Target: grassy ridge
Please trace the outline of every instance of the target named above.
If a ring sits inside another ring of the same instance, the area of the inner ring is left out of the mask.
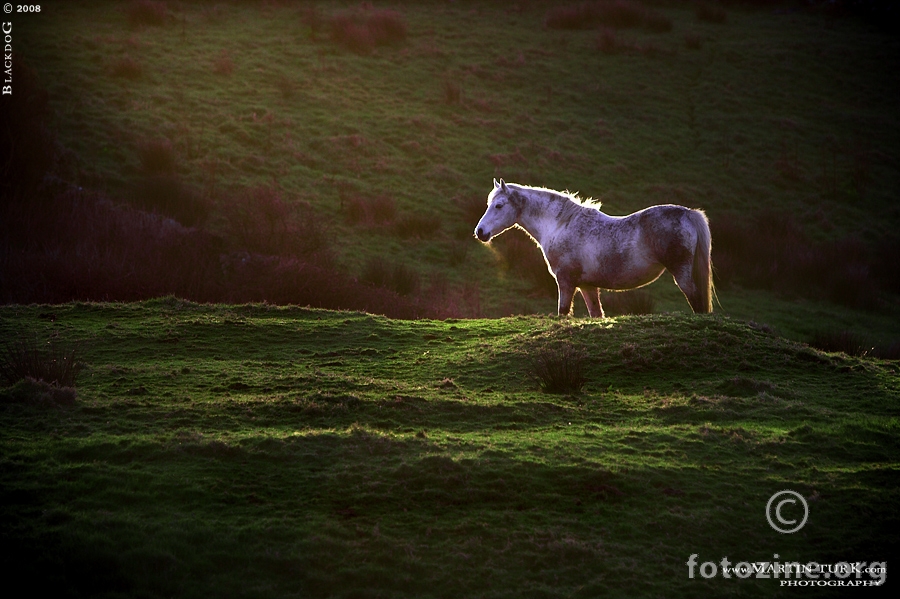
[[[17,550],[7,573],[84,595],[178,596],[473,596],[498,597],[788,595],[774,580],[688,579],[686,560],[695,552],[704,560],[818,562],[892,560],[898,548],[892,533],[898,515],[898,376],[896,363],[824,354],[725,317],[649,316],[616,318],[600,322],[524,317],[487,321],[396,321],[362,314],[264,306],[206,306],[165,299],[135,304],[5,307],[0,310],[0,332],[5,337],[26,334],[79,345],[82,364],[75,407],[50,408],[5,401],[0,406],[3,538]],[[529,354],[562,341],[587,352],[587,383],[581,395],[542,394],[524,372]],[[764,507],[772,492],[793,488],[810,500],[809,522],[799,534],[780,535],[767,526]]]

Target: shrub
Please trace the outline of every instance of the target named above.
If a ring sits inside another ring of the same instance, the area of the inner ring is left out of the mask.
[[[549,346],[536,348],[528,354],[527,361],[530,376],[536,381],[544,392],[563,394],[580,392],[586,382],[585,371],[586,354],[571,343],[566,342]]]
[[[270,255],[281,255],[324,263],[330,262],[331,256],[327,231],[310,206],[301,202],[288,202],[279,189],[273,186],[259,186],[240,190],[228,197],[222,205],[228,226],[229,237],[243,250]]]
[[[165,24],[167,15],[167,7],[166,2],[149,0],[133,0],[127,8],[126,11],[128,22],[131,27],[153,26],[160,26]]]
[[[132,197],[135,204],[145,210],[167,216],[186,226],[197,226],[203,224],[207,219],[211,211],[210,204],[177,176],[173,174],[158,173],[144,176],[137,179],[133,186]]]
[[[0,374],[10,386],[26,378],[59,386],[70,387],[74,385],[80,366],[75,359],[75,349],[63,348],[51,343],[42,344],[34,339],[27,340],[20,339],[11,343],[7,344],[0,359]]]
[[[8,388],[0,389],[0,402],[19,403],[42,406],[70,406],[74,404],[77,397],[76,388],[52,384],[26,376]]]

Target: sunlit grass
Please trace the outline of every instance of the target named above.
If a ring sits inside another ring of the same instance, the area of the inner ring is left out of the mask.
[[[266,306],[202,306],[169,298],[140,304],[55,306],[53,323],[36,306],[0,309],[0,332],[23,331],[85,342],[77,402],[71,408],[2,404],[4,472],[3,527],[21,548],[12,563],[18,572],[35,572],[38,562],[54,569],[40,584],[94,594],[139,591],[147,596],[242,591],[260,596],[354,594],[370,588],[395,596],[595,594],[613,577],[617,596],[779,593],[764,581],[688,580],[686,557],[764,559],[774,551],[798,560],[882,559],[896,549],[888,534],[898,500],[892,474],[897,458],[897,365],[870,359],[824,354],[724,317],[640,316],[563,323],[554,318],[403,322],[361,314]],[[527,375],[528,352],[565,340],[584,353],[585,385],[579,394],[546,394]],[[769,529],[761,510],[773,491],[794,488],[813,501],[808,531],[789,539]]]

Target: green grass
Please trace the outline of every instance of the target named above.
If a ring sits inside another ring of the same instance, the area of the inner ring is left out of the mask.
[[[490,320],[398,321],[357,313],[265,306],[203,306],[170,298],[135,304],[84,304],[0,307],[0,333],[5,339],[25,334],[76,343],[82,348],[77,405],[67,408],[0,402],[1,504],[7,578],[67,590],[72,596],[398,597],[793,596],[773,580],[688,579],[687,559],[696,552],[700,561],[819,561],[891,561],[899,550],[892,530],[898,525],[898,425],[900,382],[896,363],[819,352],[723,316],[658,315],[597,320],[524,317]],[[574,395],[544,394],[525,372],[529,354],[563,340],[586,354],[584,390]],[[798,534],[780,535],[766,524],[765,504],[773,493],[786,487],[809,497],[810,520]]]
[[[899,363],[824,353],[799,344],[823,330],[848,330],[885,347],[900,338],[900,302],[888,292],[869,310],[850,309],[816,298],[723,284],[714,316],[694,317],[669,276],[649,287],[659,314],[594,320],[537,317],[555,310],[555,292],[502,262],[501,253],[470,238],[476,219],[458,204],[487,194],[493,177],[598,196],[612,215],[668,201],[705,209],[711,220],[753,218],[763,210],[796,214],[812,241],[855,237],[873,244],[899,230],[899,41],[863,21],[810,11],[789,13],[728,7],[726,23],[699,22],[690,4],[661,3],[672,32],[616,31],[616,54],[599,51],[596,32],[545,29],[548,4],[471,2],[378,4],[399,11],[408,27],[406,40],[361,56],[310,33],[307,8],[289,3],[168,3],[165,25],[131,27],[126,3],[69,1],[43,4],[41,14],[14,15],[15,47],[47,87],[70,181],[123,200],[149,175],[141,149],[170,141],[176,160],[163,164],[212,205],[207,231],[228,236],[228,201],[247,189],[275,187],[288,202],[313,209],[336,248],[337,260],[355,277],[378,264],[427,290],[437,280],[464,314],[511,318],[398,321],[366,314],[263,305],[198,305],[169,297],[133,304],[0,305],[0,337],[78,348],[77,394],[36,382],[0,388],[0,531],[5,579],[64,596],[141,597],[599,597],[795,596],[804,589],[782,588],[777,580],[689,577],[686,562],[761,561],[897,561]],[[534,354],[567,343],[585,359],[585,385],[578,394],[543,394],[527,370]],[[781,489],[798,490],[810,503],[809,522],[793,536],[776,533],[765,521],[765,504]],[[352,221],[350,210],[375,199],[397,209],[382,222]],[[322,16],[360,8],[354,3],[320,2]],[[442,225],[429,236],[419,229],[436,217]]]

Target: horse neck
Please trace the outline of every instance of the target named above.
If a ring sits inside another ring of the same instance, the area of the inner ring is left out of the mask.
[[[529,203],[524,207],[517,223],[532,236],[539,244],[543,244],[553,232],[557,230],[561,212],[567,208],[570,201],[566,198],[552,196],[548,194],[529,195]]]

